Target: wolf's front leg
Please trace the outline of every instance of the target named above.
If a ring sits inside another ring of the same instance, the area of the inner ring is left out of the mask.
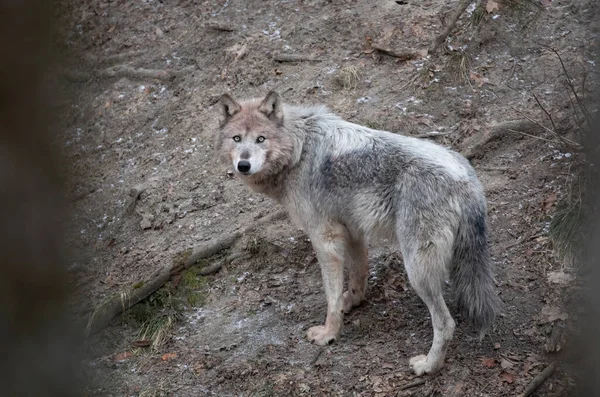
[[[348,242],[348,233],[346,229],[343,225],[335,224],[329,224],[321,228],[316,232],[311,234],[312,243],[317,255],[320,265],[327,302],[327,316],[325,325],[311,327],[307,333],[307,337],[310,341],[320,345],[326,345],[335,341],[339,336],[343,320],[343,290],[344,264],[343,262]]]

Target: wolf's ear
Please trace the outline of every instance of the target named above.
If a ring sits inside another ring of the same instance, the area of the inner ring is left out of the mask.
[[[228,94],[223,94],[219,100],[219,109],[221,113],[222,117],[221,121],[221,125],[225,125],[231,118],[241,110],[241,105],[236,101]]]
[[[258,107],[258,110],[265,114],[269,119],[280,124],[283,120],[282,100],[279,94],[274,91],[268,92],[268,94]]]

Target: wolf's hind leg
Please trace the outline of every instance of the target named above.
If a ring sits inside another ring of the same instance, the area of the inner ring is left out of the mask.
[[[427,355],[420,355],[410,359],[410,368],[419,376],[428,373],[434,373],[443,366],[446,353],[454,332],[455,324],[442,295],[442,290],[446,267],[451,255],[449,251],[451,244],[444,243],[443,238],[431,241],[427,241],[416,249],[404,255],[406,269],[411,285],[427,306],[431,316],[434,334],[431,347]]]
[[[343,296],[342,298],[344,275],[344,260],[346,256],[346,251],[350,240],[348,231],[343,225],[336,223],[329,223],[310,231],[310,235],[313,247],[315,249],[321,270],[327,302],[327,318],[324,326],[315,326],[310,328],[307,332],[307,337],[310,341],[320,345],[326,345],[332,343],[338,338],[341,328],[343,320]]]
[[[345,261],[349,276],[348,289],[343,295],[343,313],[347,313],[364,301],[368,275],[368,253],[364,238],[360,237],[351,237],[346,253],[346,257]]]

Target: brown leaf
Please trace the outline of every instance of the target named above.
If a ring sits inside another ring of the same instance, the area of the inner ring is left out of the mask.
[[[495,367],[496,363],[496,360],[493,358],[483,358],[482,361],[482,363],[485,367],[490,368],[491,368]]]
[[[476,83],[478,87],[480,87],[487,83],[489,83],[489,79],[486,78],[480,74],[475,72],[470,72],[470,78]]]
[[[500,375],[500,377],[503,381],[508,383],[511,384],[514,382],[514,377],[512,374],[503,371]]]
[[[151,345],[151,340],[139,340],[131,342],[133,343],[130,344],[135,347],[147,347]]]
[[[488,0],[486,6],[486,11],[489,13],[495,12],[499,10],[499,5],[496,1],[492,0]]]
[[[166,353],[161,356],[161,359],[164,361],[168,361],[173,359],[177,357],[177,353]]]
[[[106,32],[111,33],[115,30],[116,26],[117,25],[112,25],[108,30],[108,31]]]
[[[114,357],[114,361],[121,362],[126,360],[130,357],[132,356],[132,352],[127,351],[116,354]]]
[[[557,199],[557,195],[556,193],[552,193],[544,199],[543,205],[543,209],[546,211],[550,209],[555,203]]]

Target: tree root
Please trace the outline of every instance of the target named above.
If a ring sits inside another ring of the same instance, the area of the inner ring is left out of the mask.
[[[177,255],[173,260],[173,264],[165,266],[156,272],[146,280],[136,283],[131,287],[112,296],[97,306],[87,321],[86,335],[94,334],[106,327],[112,319],[141,301],[157,290],[173,277],[182,271],[193,266],[201,259],[208,258],[232,246],[239,238],[261,226],[268,224],[285,217],[286,211],[280,210],[260,218],[253,224],[243,229],[198,245],[191,249]],[[201,273],[209,274],[218,271],[222,265],[240,257],[238,254],[233,254],[218,263],[218,267],[214,265],[201,270]]]
[[[534,122],[527,120],[514,120],[512,121],[502,122],[488,126],[487,131],[480,137],[478,141],[468,146],[461,154],[468,159],[477,158],[482,157],[485,152],[485,148],[488,143],[494,140],[501,138],[509,132],[530,131],[528,132],[542,131],[542,128]]]
[[[436,37],[430,46],[428,52],[430,55],[434,53],[450,34],[456,25],[457,21],[467,8],[474,0],[461,0],[455,12],[450,20],[441,34]]]

